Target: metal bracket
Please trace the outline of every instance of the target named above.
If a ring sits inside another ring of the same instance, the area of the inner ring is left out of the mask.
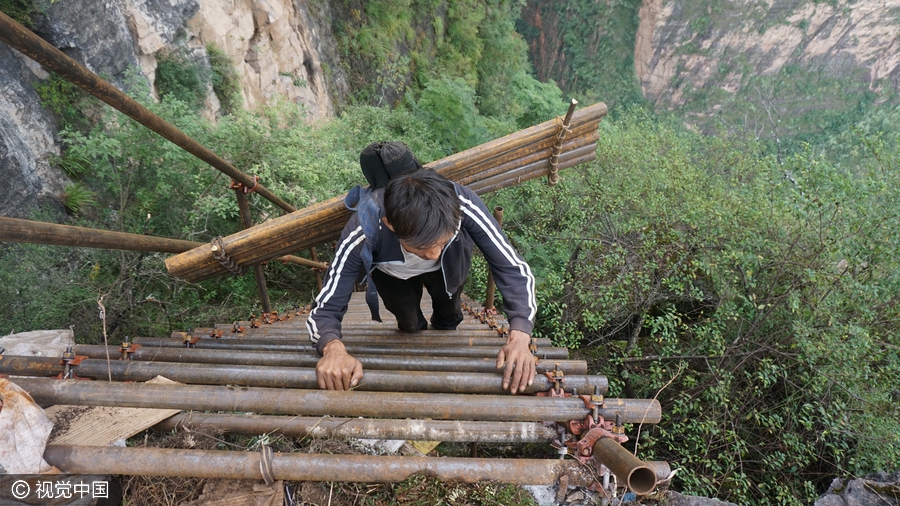
[[[91,379],[79,377],[74,373],[74,368],[78,366],[82,361],[88,358],[87,356],[80,356],[75,354],[72,347],[68,347],[61,359],[61,364],[64,365],[64,371],[55,377],[57,379]]]
[[[196,344],[201,338],[201,336],[192,336],[192,332],[188,332],[184,334],[182,341],[185,348],[193,348]]]
[[[245,327],[239,325],[237,321],[235,321],[233,325],[232,332],[235,333],[242,333],[245,331]]]
[[[217,329],[213,328],[208,336],[214,339],[219,339],[223,337],[224,333],[224,331],[220,329]]]
[[[119,350],[122,354],[121,360],[132,360],[131,354],[135,353],[141,346],[140,344],[131,343],[126,340],[121,343]]]

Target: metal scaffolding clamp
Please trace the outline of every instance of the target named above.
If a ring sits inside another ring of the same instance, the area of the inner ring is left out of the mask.
[[[131,343],[127,339],[122,342],[119,349],[122,354],[121,360],[130,360],[132,359],[131,355],[137,351],[141,346],[140,344]]]
[[[220,329],[213,328],[208,336],[214,339],[219,339],[223,337],[224,333],[224,331]]]
[[[242,333],[245,331],[245,327],[239,325],[238,321],[235,321],[232,328],[232,332],[235,333]]]
[[[90,379],[88,378],[79,378],[74,372],[74,368],[78,366],[82,361],[88,358],[87,356],[76,355],[74,352],[72,347],[68,347],[61,358],[61,364],[64,365],[64,372],[63,372],[56,376],[56,379]]]
[[[249,194],[255,192],[259,185],[260,176],[251,176],[254,182],[254,186],[249,188],[245,185],[233,179],[229,187],[229,188],[235,190],[240,190],[244,194]]]
[[[259,328],[259,323],[256,319],[256,315],[255,314],[251,314],[249,318],[249,324],[250,328]]]
[[[192,331],[184,333],[182,341],[185,348],[193,348],[196,344],[201,338],[201,336],[192,336]]]

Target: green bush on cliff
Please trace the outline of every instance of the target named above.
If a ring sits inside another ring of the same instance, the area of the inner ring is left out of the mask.
[[[638,111],[602,125],[597,161],[563,173],[563,185],[553,189],[536,182],[506,191],[492,201],[506,207],[505,226],[540,276],[541,317],[538,331],[567,344],[581,344],[583,354],[596,360],[596,371],[614,378],[611,395],[661,400],[664,420],[658,426],[641,428],[640,456],[668,460],[682,469],[674,485],[680,490],[743,504],[811,504],[836,474],[862,475],[895,467],[900,460],[900,416],[896,378],[900,376],[900,309],[900,240],[894,232],[900,225],[898,172],[883,167],[877,160],[897,160],[896,147],[851,168],[841,168],[808,150],[779,162],[761,155],[752,143],[699,136]]]

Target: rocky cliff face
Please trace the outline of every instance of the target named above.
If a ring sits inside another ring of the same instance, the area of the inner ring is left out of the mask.
[[[0,118],[0,176],[8,183],[0,186],[0,215],[16,217],[26,217],[29,208],[39,202],[49,202],[60,213],[62,209],[56,196],[63,191],[65,179],[59,170],[52,168],[50,160],[54,155],[58,155],[58,149],[54,142],[55,130],[40,106],[38,98],[31,83],[37,79],[48,77],[46,73],[30,59],[21,55],[5,45],[0,43]]]
[[[694,116],[693,121],[708,130],[716,130],[712,116],[724,113],[725,121],[739,121],[742,112],[746,117],[743,127],[777,134],[778,120],[790,116],[828,115],[852,109],[859,97],[887,97],[894,95],[900,81],[900,41],[897,23],[900,18],[900,0],[860,1],[846,0],[823,1],[803,0],[735,0],[730,2],[697,0],[644,0],[639,16],[640,22],[635,51],[635,68],[645,97],[662,110],[681,110]]]
[[[181,51],[202,62],[206,62],[206,44],[215,44],[232,58],[241,76],[242,95],[246,106],[254,108],[278,99],[287,99],[305,108],[311,120],[333,114],[321,57],[336,58],[327,5],[312,9],[306,0],[82,0],[75,2],[53,2],[37,22],[33,31],[80,63],[122,88],[129,69],[136,69],[153,84],[158,57],[168,52]],[[6,181],[16,181],[0,188],[0,215],[25,217],[39,200],[51,201],[60,211],[59,196],[67,179],[52,162],[59,151],[56,141],[58,128],[49,112],[43,109],[32,83],[49,76],[38,65],[0,42],[0,172]],[[220,106],[210,88],[207,112],[212,118]],[[342,81],[339,74],[331,73],[332,86],[340,86]]]

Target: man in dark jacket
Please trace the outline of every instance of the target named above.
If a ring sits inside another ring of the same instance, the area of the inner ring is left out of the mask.
[[[428,323],[419,307],[423,288],[428,290],[433,302],[432,328],[440,330],[454,330],[462,320],[460,295],[471,265],[472,246],[477,244],[491,268],[496,283],[503,296],[503,308],[511,325],[508,340],[498,353],[497,368],[504,368],[502,385],[512,393],[522,391],[534,381],[535,363],[528,347],[536,313],[535,281],[528,265],[513,249],[480,198],[467,187],[451,182],[430,169],[419,169],[400,175],[393,175],[383,189],[377,189],[353,203],[357,210],[343,231],[325,281],[307,321],[310,338],[322,356],[316,367],[319,388],[334,390],[346,390],[356,385],[363,376],[362,364],[346,352],[341,340],[341,322],[356,282],[363,275],[368,275],[368,284],[380,294],[386,308],[395,315],[401,331],[414,332],[426,329]],[[374,319],[380,320],[373,290],[367,298]]]

